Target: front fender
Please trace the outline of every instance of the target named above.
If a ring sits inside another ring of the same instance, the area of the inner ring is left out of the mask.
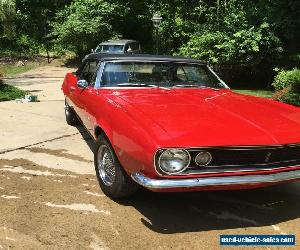
[[[155,124],[150,123],[145,117],[138,119],[135,117],[143,114],[138,114],[134,115],[126,110],[123,106],[112,101],[107,98],[102,98],[101,102],[101,108],[95,110],[95,117],[97,117],[95,127],[99,127],[103,131],[110,142],[121,164],[126,172],[130,175],[135,172],[141,172],[150,177],[158,177],[154,167],[154,155],[160,144],[155,140],[156,135],[154,133],[154,129],[161,129],[155,127]],[[147,126],[144,126],[146,122]],[[143,122],[139,121],[143,120]]]

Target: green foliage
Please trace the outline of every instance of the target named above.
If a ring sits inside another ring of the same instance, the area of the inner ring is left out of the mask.
[[[4,84],[0,82],[0,102],[3,101],[7,101],[12,100],[23,97],[26,93],[26,92],[13,86]]]
[[[0,31],[7,36],[12,36],[14,32],[15,24],[14,26],[15,14],[15,1],[13,0],[0,0]]]
[[[293,92],[289,92],[285,94],[284,94],[279,100],[286,103],[291,105],[300,106],[300,93]]]
[[[144,52],[155,52],[155,40],[159,38],[159,52],[166,54],[178,54],[195,57],[210,62],[229,84],[238,83],[244,87],[252,87],[255,82],[261,88],[271,84],[274,74],[273,67],[285,68],[300,67],[300,31],[300,0],[217,0],[211,1],[195,0],[72,0],[0,0],[0,55],[32,55],[41,53],[63,54],[67,49],[82,56],[98,45],[101,41],[116,37],[134,39],[141,41]],[[155,12],[160,12],[163,20],[156,35],[151,19]]]
[[[84,54],[94,47],[100,42],[116,35],[112,27],[112,20],[120,15],[120,10],[112,3],[105,0],[75,0],[72,4],[61,11],[57,14],[56,21],[52,24],[53,28],[52,36],[55,37],[57,42],[64,45],[68,48],[75,50],[78,54]]]
[[[277,91],[277,99],[286,103],[298,106],[300,106],[300,70],[296,68],[295,69],[288,71],[281,70],[277,75],[274,80],[273,85]]]
[[[300,84],[300,70],[296,68],[295,69],[286,71],[284,70],[279,71],[272,84],[276,91],[281,90],[289,86],[292,86],[293,91],[295,91],[299,88],[298,87]],[[300,94],[300,91],[299,92]]]
[[[211,64],[226,65],[238,64],[241,66],[246,66],[255,67],[261,63],[267,58],[276,58],[282,51],[279,38],[274,33],[268,23],[264,22],[256,26],[250,24],[246,17],[246,13],[241,9],[234,9],[225,16],[221,26],[213,27],[209,29],[200,29],[197,33],[192,35],[189,41],[181,47],[179,51],[181,55],[189,56],[210,62]]]

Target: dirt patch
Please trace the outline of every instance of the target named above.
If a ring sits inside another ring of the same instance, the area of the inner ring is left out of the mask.
[[[29,148],[26,148],[26,150],[27,150],[34,153],[43,153],[55,156],[66,158],[73,160],[82,161],[80,162],[85,162],[89,163],[94,161],[88,160],[85,159],[85,158],[78,155],[74,155],[74,154],[67,153],[67,150],[63,149],[56,149],[58,150],[44,148],[38,147],[33,147]]]

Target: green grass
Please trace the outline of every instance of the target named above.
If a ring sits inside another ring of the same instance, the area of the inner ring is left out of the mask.
[[[0,102],[3,101],[16,100],[14,99],[25,97],[23,96],[27,93],[26,92],[16,87],[2,83],[0,81]]]
[[[18,74],[23,73],[32,69],[36,68],[39,65],[36,63],[28,63],[23,66],[17,66],[9,64],[1,65],[0,66],[0,75],[5,76],[12,76]]]
[[[273,96],[274,92],[275,91],[269,90],[254,90],[246,89],[242,90],[238,89],[234,89],[233,91],[238,93],[250,95],[261,97],[271,98]]]

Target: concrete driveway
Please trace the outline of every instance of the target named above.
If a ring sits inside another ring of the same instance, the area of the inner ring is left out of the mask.
[[[64,74],[74,69],[50,67],[43,67],[6,81],[38,95],[41,103],[17,103],[13,101],[0,103],[0,249],[219,249],[219,234],[293,234],[300,237],[300,185],[296,183],[255,190],[172,194],[157,194],[142,190],[134,199],[120,202],[113,201],[103,195],[99,187],[94,173],[93,160],[93,142],[82,128],[71,127],[66,125],[63,112],[64,98],[60,90]],[[257,247],[257,249],[275,249],[272,247]]]

